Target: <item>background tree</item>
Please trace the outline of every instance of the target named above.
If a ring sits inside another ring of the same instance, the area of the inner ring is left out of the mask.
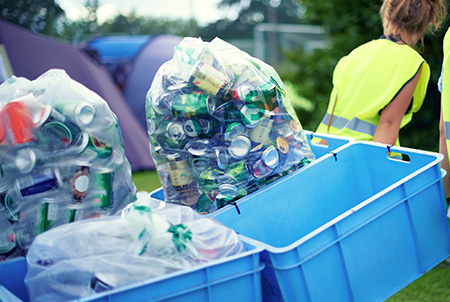
[[[64,12],[59,5],[56,4],[54,0],[0,0],[0,18],[2,19],[29,29],[35,32],[50,35],[57,35],[57,29],[58,19],[64,16]]]
[[[255,25],[262,23],[273,23],[298,24],[302,12],[300,8],[294,0],[222,0],[219,4],[219,8],[235,9],[238,13],[237,18],[233,19],[224,18],[208,25],[200,31],[201,36],[206,40],[210,40],[217,36],[224,40],[229,39],[249,39],[253,38],[253,29]]]

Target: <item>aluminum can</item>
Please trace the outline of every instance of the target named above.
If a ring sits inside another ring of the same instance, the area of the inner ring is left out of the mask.
[[[72,147],[78,148],[82,150],[85,146],[87,137],[85,132],[81,130],[78,126],[56,110],[49,106],[45,106],[41,113],[39,118],[35,123],[35,127],[39,129],[41,135],[45,140],[50,150]]]
[[[68,117],[78,125],[82,127],[90,125],[94,119],[96,113],[93,105],[88,102],[72,101],[66,100],[62,102],[53,102],[53,108],[54,108],[65,116]]]
[[[249,178],[250,175],[248,169],[247,162],[246,160],[242,160],[240,161],[228,164],[226,168],[226,176],[224,179],[220,179],[222,183],[226,183],[225,182],[234,184],[240,188],[241,188],[245,187],[248,182]],[[231,178],[232,182],[229,181],[228,177]]]
[[[214,148],[215,159],[217,167],[222,170],[225,170],[227,167],[229,163],[229,156],[226,150],[226,149],[220,147],[218,148]]]
[[[152,105],[151,107],[156,114],[163,116],[172,115],[172,100],[180,94],[180,92],[176,91],[171,91],[160,95],[154,96],[150,96],[151,103]]]
[[[235,103],[239,102],[237,101],[228,101],[216,107],[216,109],[213,114],[214,117],[222,123],[230,123],[237,122],[242,123],[242,121],[239,110],[236,107]]]
[[[277,93],[277,86],[271,81],[264,81],[256,77],[254,77],[249,79],[245,82],[238,86],[232,93],[234,97],[240,99],[244,101],[248,104],[252,104],[257,103],[259,107],[262,102],[263,106],[266,110],[271,110],[275,108],[276,97]]]
[[[207,119],[186,119],[183,123],[183,129],[187,136],[192,137],[200,137],[205,135],[211,132],[213,127],[212,128],[212,123]]]
[[[107,142],[91,134],[90,133],[88,142],[87,147],[88,152],[92,152],[94,153],[96,158],[105,159],[111,159],[111,158],[113,154],[113,149],[111,145]]]
[[[14,161],[15,166],[21,173],[26,174],[32,171],[39,161],[42,161],[42,159],[39,159],[33,149],[29,148],[22,148],[17,151]]]
[[[0,215],[0,259],[2,258],[6,258],[13,253],[14,253],[17,248],[16,238],[13,226],[4,216]]]
[[[20,203],[19,199],[17,195],[13,194],[13,191],[9,191],[4,197],[4,206],[7,210],[8,211],[9,219],[13,220],[14,221],[19,221],[20,219]]]
[[[268,143],[269,141],[269,135],[272,128],[274,115],[270,115],[262,118],[256,126],[256,127],[251,130],[249,137],[252,142],[259,143]]]
[[[224,140],[228,141],[232,141],[233,140],[240,135],[244,133],[246,129],[244,125],[242,123],[236,122],[234,122],[226,126],[224,134]]]
[[[56,203],[54,199],[48,198],[43,198],[40,204],[38,209],[39,213],[38,221],[36,227],[36,233],[39,234],[44,232],[58,225],[64,223],[58,220],[60,213],[61,209],[63,206]]]
[[[179,121],[173,121],[168,124],[166,128],[168,138],[175,142],[183,141],[186,137],[186,135],[183,128],[183,124]]]
[[[220,208],[228,204],[237,198],[239,194],[238,193],[238,188],[234,185],[225,183],[220,185],[219,184],[218,193],[216,196],[216,203],[218,208]]]
[[[191,170],[189,162],[187,158],[177,153],[172,153],[167,155],[169,172],[172,185],[174,186],[177,191],[182,191],[188,189],[194,181],[191,174]]]
[[[199,196],[191,170],[190,164],[188,158],[178,153],[171,153],[167,155],[168,163],[168,167],[170,179],[172,185],[178,193],[178,197],[180,202],[185,205],[192,206],[196,204]]]
[[[106,170],[104,171],[95,171],[93,174],[94,193],[93,206],[100,211],[110,209],[113,205],[113,188],[114,172],[111,170]]]
[[[242,122],[246,127],[251,128],[255,128],[262,117],[264,117],[266,113],[266,111],[253,104],[247,105],[241,102],[236,104],[240,113],[241,118]]]
[[[187,146],[187,150],[189,155],[190,163],[194,172],[198,174],[202,172],[211,166],[211,160],[209,152],[210,148],[208,140],[195,140]]]
[[[90,182],[90,172],[88,166],[80,166],[73,174],[69,179],[71,196],[76,203],[79,203],[83,201],[87,195]]]
[[[207,214],[213,211],[217,208],[214,202],[214,198],[212,201],[210,198],[204,191],[199,197],[197,203],[197,212],[198,212],[203,215],[206,214]]]
[[[62,184],[61,176],[57,168],[52,169],[48,168],[38,173],[34,173],[25,175],[17,179],[16,180],[15,184],[17,192],[23,197],[43,193],[52,190],[58,189]]]
[[[216,108],[215,99],[206,93],[196,92],[185,94],[179,94],[174,97],[172,101],[172,110],[173,114],[177,119],[182,117],[186,118],[190,118],[195,116],[204,115],[208,116],[213,114]]]
[[[275,138],[273,141],[273,145],[275,146],[277,150],[283,154],[287,154],[289,152],[290,148],[290,146],[288,140],[283,136],[279,135],[275,137]]]
[[[207,93],[220,98],[224,98],[230,91],[232,84],[232,79],[228,79],[227,75],[221,72],[212,66],[200,61],[194,67],[189,81]]]
[[[250,151],[251,147],[251,143],[249,139],[245,136],[244,135],[240,135],[235,138],[235,139],[231,141],[229,146],[228,148],[228,152],[232,158],[233,158],[237,160],[242,159],[246,157]]]
[[[10,146],[15,146],[24,144],[32,142],[36,140],[33,130],[34,130],[32,117],[31,112],[28,107],[26,103],[22,101],[14,101],[5,104],[0,112],[0,124],[3,124],[3,132],[0,136],[3,135],[6,140]]]
[[[273,170],[278,166],[279,162],[279,154],[277,150],[274,146],[268,146],[270,147],[266,148],[262,154],[261,159],[262,161],[268,168]]]

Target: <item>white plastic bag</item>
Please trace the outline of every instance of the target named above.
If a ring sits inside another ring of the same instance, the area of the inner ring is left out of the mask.
[[[25,255],[32,240],[39,234],[56,226],[83,219],[114,214],[120,211],[135,198],[136,189],[131,177],[131,167],[125,155],[120,127],[116,117],[107,104],[100,96],[72,79],[62,70],[50,70],[33,81],[23,78],[12,77],[0,85],[0,260]]]
[[[138,192],[138,199],[123,210],[122,216],[105,217],[77,222],[55,228],[36,237],[27,256],[28,270],[25,280],[30,296],[31,301],[62,301],[85,297],[104,290],[119,287],[195,266],[243,252],[245,248],[235,232],[212,218],[206,218],[188,207],[169,204],[156,208],[147,192]]]
[[[272,67],[258,59],[217,38],[208,43],[196,38],[185,38],[175,49],[174,57],[160,67],[147,94],[146,107],[148,130],[152,154],[163,188],[166,201],[190,206],[201,213],[209,213],[248,194],[309,163],[314,160],[314,156],[280,78]]]

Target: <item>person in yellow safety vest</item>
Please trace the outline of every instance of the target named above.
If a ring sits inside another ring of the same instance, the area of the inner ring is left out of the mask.
[[[443,180],[443,184],[447,201],[450,193],[450,179],[449,175],[450,171],[449,155],[450,141],[450,29],[448,29],[445,35],[443,45],[443,62],[441,74],[438,84],[439,91],[441,92],[441,109],[440,124],[439,128],[440,132],[439,145],[439,152],[444,155],[444,159],[441,163],[441,166],[447,173]]]
[[[399,145],[399,130],[411,120],[412,114],[417,112],[422,106],[430,76],[430,69],[428,64],[414,48],[419,42],[423,42],[423,37],[428,26],[436,30],[440,25],[446,14],[446,6],[443,0],[384,0],[380,10],[383,28],[383,36],[359,46],[348,55],[340,59],[333,72],[333,86],[327,111],[316,131],[318,132],[351,137],[357,140],[373,141],[393,145]]]

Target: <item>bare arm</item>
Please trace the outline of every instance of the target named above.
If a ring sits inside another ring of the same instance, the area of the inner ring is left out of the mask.
[[[442,110],[442,104],[441,106],[441,111],[439,129],[440,133],[439,140],[439,152],[443,154],[444,155],[444,159],[441,163],[441,168],[445,170],[447,173],[445,177],[443,179],[443,184],[446,198],[449,197],[450,187],[450,181],[449,172],[450,174],[449,167],[450,169],[446,140],[444,122]]]
[[[374,136],[373,141],[387,144],[391,145],[395,144],[398,137],[402,118],[405,114],[410,104],[416,86],[420,76],[421,68],[419,71],[411,81],[405,85],[401,91],[397,95],[382,111],[379,122],[376,129]]]

